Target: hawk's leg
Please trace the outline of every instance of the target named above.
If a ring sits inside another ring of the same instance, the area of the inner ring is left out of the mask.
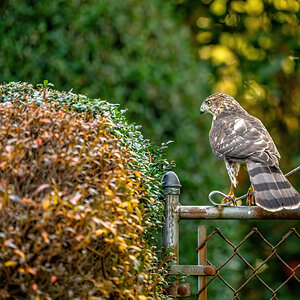
[[[233,200],[235,200],[236,196],[235,198],[234,191],[234,186],[231,182],[231,186],[229,194],[227,196],[231,198]],[[229,198],[225,197],[224,197],[222,201],[222,204],[224,204],[231,201]],[[233,204],[236,205],[236,203]]]
[[[231,182],[231,186],[230,191],[228,195],[228,197],[232,198],[234,200],[236,199],[233,190],[233,188],[236,187],[237,183],[238,183],[237,178],[239,171],[240,167],[240,163],[236,162],[232,162],[226,159],[224,159],[225,163]],[[231,201],[230,199],[226,198],[225,197],[222,201],[223,204]],[[242,204],[241,200],[238,201],[233,204],[230,205],[236,205],[241,206]]]
[[[253,184],[251,184],[247,194],[246,204],[249,206],[255,205],[254,198],[254,191],[252,185]]]

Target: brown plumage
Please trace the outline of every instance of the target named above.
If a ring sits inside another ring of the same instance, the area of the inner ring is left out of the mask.
[[[219,158],[224,159],[230,179],[233,185],[236,186],[240,163],[246,163],[250,179],[254,192],[256,204],[270,211],[278,211],[284,209],[294,209],[299,207],[300,203],[300,195],[292,186],[280,170],[278,161],[280,155],[270,135],[260,120],[248,114],[239,104],[234,98],[225,94],[219,93],[210,96],[203,101],[200,109],[200,113],[208,112],[213,115],[213,119],[209,137],[210,142],[213,153]]]

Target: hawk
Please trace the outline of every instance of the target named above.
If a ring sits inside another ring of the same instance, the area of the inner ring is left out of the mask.
[[[247,168],[254,193],[256,204],[269,211],[278,211],[284,209],[295,209],[299,207],[300,203],[300,195],[283,174],[279,167],[279,161],[280,155],[270,135],[260,120],[252,116],[245,111],[233,97],[222,93],[216,93],[206,98],[203,102],[200,109],[200,114],[207,112],[211,113],[213,117],[209,138],[210,143],[213,153],[219,158],[224,159],[225,163],[231,182],[231,195],[234,187],[238,184],[237,177],[240,167],[240,163],[246,163]]]

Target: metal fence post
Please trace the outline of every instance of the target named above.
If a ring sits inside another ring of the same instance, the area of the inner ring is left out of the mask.
[[[162,179],[162,184],[165,190],[165,196],[166,194],[164,205],[164,222],[162,230],[162,243],[163,251],[171,247],[174,252],[174,256],[173,260],[174,260],[173,264],[179,264],[178,253],[179,243],[179,226],[178,222],[179,222],[178,210],[180,190],[181,185],[177,176],[174,172],[170,171],[165,174]]]
[[[172,261],[168,263],[173,266],[178,266],[179,262],[179,216],[178,212],[180,191],[181,186],[179,180],[177,176],[174,172],[167,172],[162,179],[162,184],[165,190],[164,215],[164,222],[162,230],[162,247],[164,252],[169,248],[173,253],[171,257]],[[169,296],[173,298],[190,296],[190,287],[189,283],[179,283],[177,279],[167,288],[167,292]]]
[[[198,265],[206,265],[206,227],[207,226],[203,225],[202,226],[198,226]],[[208,289],[204,288],[206,285],[206,276],[198,276],[198,300],[206,300],[207,298],[207,290]]]

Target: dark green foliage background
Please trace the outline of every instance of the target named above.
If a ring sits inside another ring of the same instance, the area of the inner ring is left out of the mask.
[[[217,66],[208,61],[197,60],[197,52],[203,45],[197,44],[198,29],[195,24],[199,16],[209,17],[214,25],[210,29],[216,37],[211,44],[218,44],[218,37],[224,31],[232,32],[237,28],[230,28],[224,24],[224,16],[215,16],[210,9],[210,1],[170,1],[106,0],[34,1],[6,0],[1,4],[0,31],[1,42],[0,69],[0,81],[27,81],[33,83],[39,83],[46,79],[53,83],[57,89],[63,89],[86,94],[90,97],[99,97],[121,105],[121,108],[128,108],[127,116],[130,120],[142,125],[143,134],[157,143],[172,141],[167,150],[167,158],[176,162],[174,170],[178,175],[183,186],[181,203],[192,205],[209,205],[207,195],[212,189],[227,191],[229,183],[223,162],[216,159],[211,152],[208,140],[208,133],[210,126],[210,116],[199,117],[199,107],[204,97],[213,92],[220,77]],[[289,81],[296,87],[298,70],[284,78],[280,68],[279,57],[298,54],[299,45],[296,41],[290,43],[293,52],[287,51],[276,56],[274,65],[267,58],[254,63],[243,56],[239,56],[243,80],[237,88],[240,102],[252,113],[262,119],[274,138],[283,157],[281,165],[284,173],[300,163],[299,148],[300,133],[298,128],[288,132],[284,117],[291,115],[295,118],[299,118],[299,104],[294,110],[291,104],[299,102],[299,90],[294,91],[293,102],[289,102],[289,98],[283,96]],[[182,222],[181,227],[181,264],[196,264],[196,230],[197,222]],[[253,224],[248,223],[239,230],[241,224],[237,221],[208,223],[223,228],[230,237],[239,241]],[[268,97],[250,101],[243,97],[245,93],[245,87],[253,78],[266,88]],[[246,192],[248,185],[247,173],[242,170],[238,194]],[[227,257],[229,250],[220,242],[216,242],[211,251],[223,250],[215,255]],[[279,46],[281,39],[272,37],[282,34],[279,29],[268,34]],[[222,285],[211,292],[212,297],[224,291]],[[299,190],[299,174],[290,179]],[[267,236],[271,225],[264,223],[263,227]],[[259,68],[261,77],[253,77],[253,73]],[[240,34],[247,36],[243,25]],[[280,228],[283,224],[275,223],[276,228]],[[253,39],[253,35],[249,35],[249,44]],[[289,223],[284,223],[285,228],[289,228]],[[279,79],[272,81],[274,75]],[[184,2],[178,6],[175,2]],[[272,98],[272,90],[276,96]],[[278,240],[281,234],[278,230]]]
[[[169,159],[176,161],[180,177],[186,188],[187,184],[196,191],[194,199],[201,195],[206,195],[207,191],[199,193],[198,186],[207,183],[201,187],[211,185],[215,177],[208,171],[216,161],[210,153],[207,136],[209,121],[199,118],[198,110],[201,101],[210,92],[205,82],[208,69],[197,61],[190,45],[190,33],[188,27],[182,25],[183,19],[174,17],[174,5],[155,0],[149,2],[133,0],[119,1],[34,1],[30,3],[16,0],[7,2],[0,21],[2,41],[0,63],[1,70],[0,81],[26,81],[39,84],[44,78],[55,84],[56,88],[85,93],[91,97],[99,97],[121,104],[122,108],[128,108],[128,118],[142,125],[145,136],[154,140],[158,143],[173,140],[175,143],[169,147]]]

